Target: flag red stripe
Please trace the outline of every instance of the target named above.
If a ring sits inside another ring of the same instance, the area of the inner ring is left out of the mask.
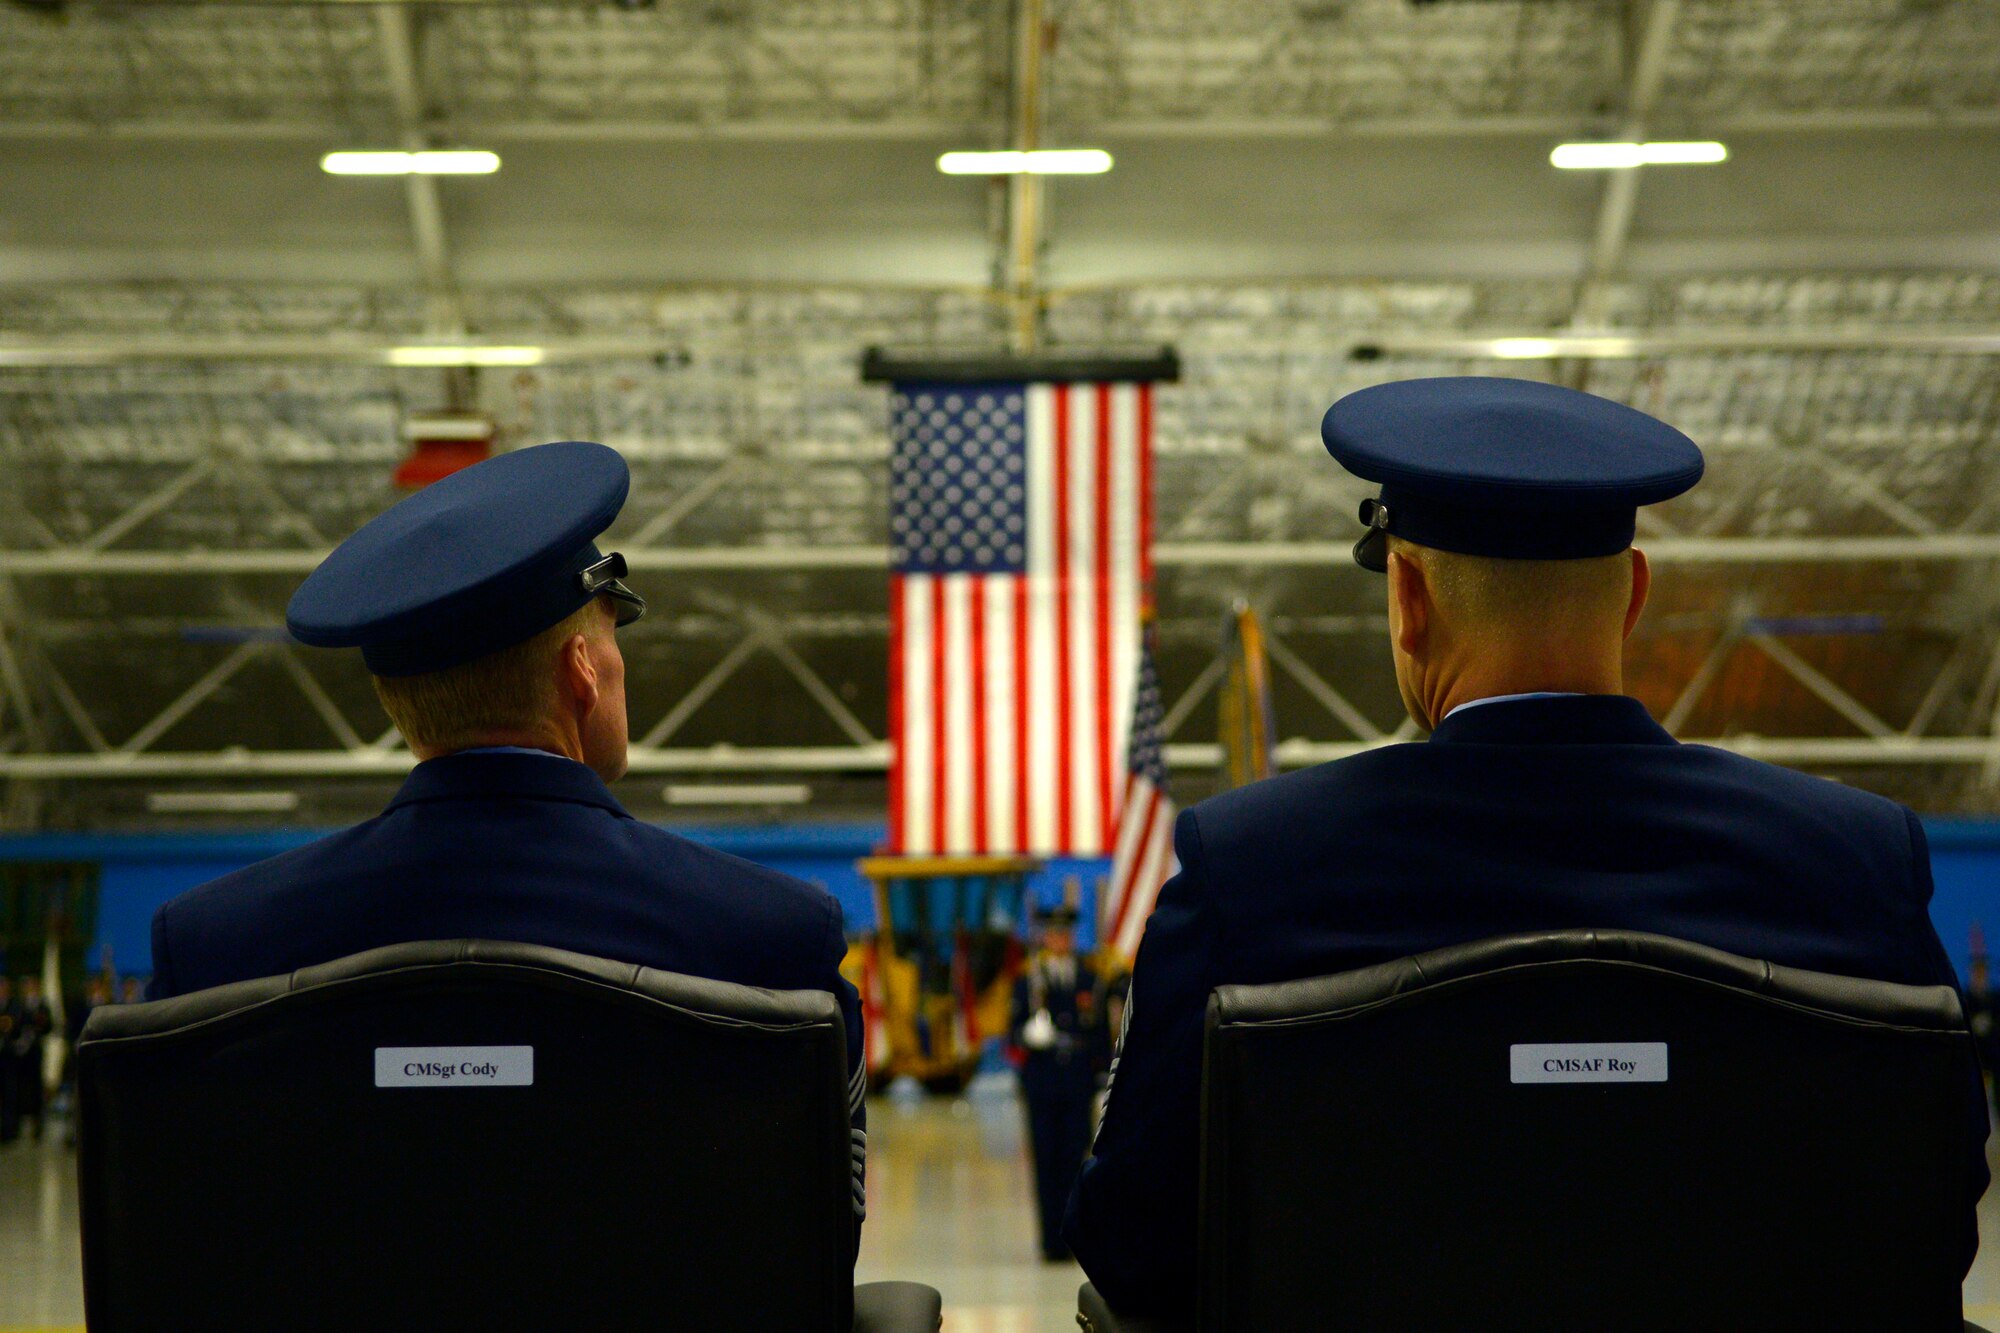
[[[933,575],[931,581],[932,669],[931,695],[933,770],[931,851],[947,851],[947,793],[949,788],[947,683],[949,651],[946,630],[945,578]]]
[[[1015,852],[1024,854],[1030,850],[1030,802],[1035,776],[1030,754],[1030,721],[1032,706],[1029,660],[1030,623],[1029,616],[1029,580],[1025,575],[1014,579],[1014,617],[1012,630],[1014,695],[1014,776]]]
[[[1095,681],[1097,734],[1096,757],[1100,839],[1103,846],[1111,845],[1114,810],[1111,620],[1111,475],[1112,471],[1111,384],[1101,383],[1096,386],[1095,583]]]
[[[892,760],[889,773],[890,851],[902,853],[906,846],[903,761],[905,728],[904,708],[903,655],[905,650],[904,631],[904,582],[901,575],[891,574],[889,597],[890,635],[888,698]]]
[[[1141,604],[1143,609],[1150,609],[1152,602],[1153,558],[1152,391],[1151,383],[1140,383],[1137,388],[1137,424],[1139,532],[1139,568]]]
[[[1057,646],[1056,683],[1057,739],[1056,749],[1057,845],[1050,851],[1067,852],[1073,847],[1072,804],[1073,799],[1070,597],[1069,547],[1070,505],[1070,385],[1054,385],[1054,513],[1050,516],[1054,531],[1055,625]]]
[[[973,851],[984,855],[989,849],[987,802],[988,798],[986,682],[985,611],[988,580],[980,576],[971,580],[969,607],[970,626],[971,720],[973,811]]]

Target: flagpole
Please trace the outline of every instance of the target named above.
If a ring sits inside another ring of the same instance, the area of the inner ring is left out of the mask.
[[[1033,352],[1038,344],[1041,307],[1039,268],[1043,214],[1043,178],[1035,172],[1021,171],[1009,176],[1008,255],[1006,270],[1010,316],[1010,346],[1016,354]],[[1040,147],[1044,89],[1042,70],[1048,35],[1043,0],[1016,0],[1015,64],[1012,85],[1012,148],[1026,153]]]

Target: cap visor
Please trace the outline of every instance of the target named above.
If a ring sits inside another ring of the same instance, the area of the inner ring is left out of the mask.
[[[1362,568],[1377,573],[1386,573],[1387,535],[1383,529],[1371,528],[1353,547],[1352,553],[1355,563]]]

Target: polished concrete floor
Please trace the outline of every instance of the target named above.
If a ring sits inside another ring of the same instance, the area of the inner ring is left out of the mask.
[[[970,1098],[902,1104],[885,1100],[872,1104],[869,1215],[857,1277],[861,1280],[896,1277],[927,1281],[946,1294],[946,1333],[1054,1333],[1073,1328],[1074,1293],[1082,1275],[1072,1264],[1048,1265],[1039,1259],[1018,1105],[1005,1081],[978,1086]],[[59,1127],[54,1139],[0,1148],[0,1333],[83,1333],[74,1157],[61,1146]],[[2000,1188],[1981,1203],[1981,1229],[1987,1241],[1965,1286],[1966,1316],[2000,1329]],[[1988,1144],[2000,1177],[2000,1137]]]

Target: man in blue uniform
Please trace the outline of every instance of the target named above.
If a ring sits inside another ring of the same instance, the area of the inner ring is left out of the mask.
[[[1040,919],[1041,947],[1014,986],[1009,1036],[1023,1053],[1019,1076],[1029,1135],[1030,1158],[1035,1181],[1040,1243],[1044,1259],[1058,1263],[1072,1258],[1060,1233],[1065,1203],[1090,1144],[1092,1108],[1098,1076],[1109,1062],[1108,1040],[1097,971],[1076,953],[1074,930],[1079,914],[1068,904],[1049,909]]]
[[[628,766],[624,668],[613,630],[638,618],[644,604],[622,581],[624,561],[594,545],[626,501],[630,472],[618,453],[597,443],[562,442],[505,454],[445,478],[376,517],[335,550],[293,595],[286,619],[293,636],[312,646],[360,648],[386,709],[420,761],[384,813],[366,823],[205,884],[163,905],[152,923],[154,998],[275,974],[396,942],[467,937],[533,943],[646,966],[768,988],[826,990],[838,997],[846,1018],[858,1217],[865,1133],[859,997],[837,972],[846,948],[840,907],[825,891],[632,819],[605,786]]]
[[[1183,1315],[1194,1309],[1200,1085],[1205,1000],[1218,984],[1270,982],[1333,973],[1480,938],[1541,929],[1600,927],[1655,932],[1794,967],[1915,985],[1955,982],[1926,909],[1933,885],[1923,829],[1910,810],[1875,796],[1706,747],[1677,744],[1622,687],[1622,646],[1646,602],[1650,570],[1632,543],[1637,508],[1687,491],[1704,468],[1699,449],[1674,428],[1618,403],[1546,384],[1495,378],[1445,378],[1376,385],[1335,402],[1321,428],[1334,459],[1382,490],[1362,505],[1358,564],[1386,575],[1392,658],[1407,711],[1431,736],[1245,787],[1188,809],[1176,825],[1179,874],[1163,888],[1137,957],[1125,1033],[1106,1114],[1067,1211],[1065,1236],[1105,1299],[1131,1312]],[[1965,1122],[1938,1128],[1965,1137],[1965,1261],[1977,1246],[1974,1205],[1986,1184],[1984,1099],[1969,1068]]]

